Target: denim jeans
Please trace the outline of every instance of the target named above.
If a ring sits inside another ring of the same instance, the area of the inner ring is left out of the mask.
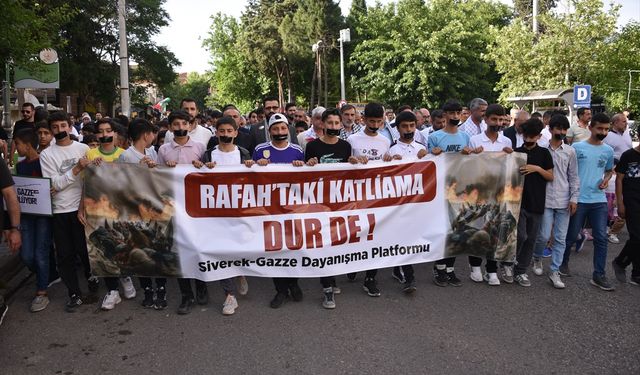
[[[608,207],[606,202],[600,203],[578,203],[576,212],[570,219],[562,265],[568,266],[571,252],[570,250],[576,241],[578,236],[584,225],[586,219],[588,219],[592,226],[593,243],[594,247],[593,264],[594,267],[593,276],[604,276],[606,263],[608,243],[607,234],[607,223]]]
[[[20,254],[23,261],[29,269],[36,274],[36,283],[38,291],[43,291],[47,289],[49,281],[49,270],[50,250],[52,242],[52,221],[50,217],[39,216],[24,214],[21,217],[21,228],[22,245]]]
[[[568,208],[561,209],[545,208],[539,232],[537,238],[534,250],[534,258],[542,258],[544,250],[549,239],[551,238],[552,261],[549,268],[553,272],[558,271],[563,259],[570,216]]]

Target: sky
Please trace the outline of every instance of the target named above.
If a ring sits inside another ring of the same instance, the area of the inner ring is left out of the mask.
[[[246,5],[246,0],[167,0],[164,6],[171,18],[169,26],[163,27],[154,39],[156,43],[167,46],[178,58],[183,64],[176,68],[177,72],[189,72],[196,71],[202,73],[210,68],[208,51],[202,47],[202,42],[207,36],[211,22],[209,17],[219,12],[236,17],[240,16]],[[618,25],[622,26],[632,20],[640,21],[640,0],[613,0],[613,3],[622,5]],[[340,4],[343,14],[347,16],[352,0],[341,0]],[[512,5],[512,0],[498,0],[504,3]],[[376,0],[367,0],[367,5],[374,5]],[[380,0],[381,3],[393,2],[393,0]],[[558,0],[562,4],[566,0]]]

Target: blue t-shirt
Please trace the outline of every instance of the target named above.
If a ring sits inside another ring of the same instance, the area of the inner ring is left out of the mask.
[[[428,142],[428,151],[431,152],[433,148],[439,147],[442,151],[446,153],[457,152],[461,152],[464,148],[468,146],[470,139],[469,135],[465,132],[459,131],[455,134],[451,134],[444,131],[444,128],[429,135]]]
[[[257,161],[261,159],[268,159],[270,163],[283,164],[289,164],[296,160],[304,161],[304,153],[302,149],[299,145],[290,143],[284,148],[277,148],[270,143],[272,142],[267,142],[256,146],[253,155],[253,160]]]
[[[572,144],[576,151],[578,166],[578,173],[580,181],[580,194],[578,200],[579,203],[606,203],[607,201],[604,190],[598,187],[603,180],[605,171],[613,170],[614,154],[613,148],[606,144],[596,146],[585,141]]]

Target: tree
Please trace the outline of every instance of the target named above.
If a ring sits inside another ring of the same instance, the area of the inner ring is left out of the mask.
[[[523,19],[519,18],[505,28],[494,28],[492,32],[496,40],[490,54],[502,76],[497,86],[501,100],[532,90],[553,89],[563,87],[569,88],[576,84],[592,84],[594,96],[610,97],[615,91],[621,92],[621,79],[626,69],[639,69],[638,54],[632,55],[638,50],[637,29],[633,25],[618,35],[615,30],[619,7],[615,6],[604,12],[602,0],[571,0],[573,12],[569,14],[551,13],[539,17],[545,31],[535,36]],[[620,100],[616,99],[617,106],[621,104]],[[615,81],[618,87],[611,86]]]
[[[190,98],[195,100],[198,107],[200,109],[206,108],[206,100],[210,92],[210,83],[207,75],[202,75],[196,72],[192,72],[187,75],[186,81],[182,83],[177,76],[174,82],[163,90],[164,96],[171,99],[167,105],[167,110],[175,110],[180,108],[180,101],[185,98]]]
[[[77,13],[61,26],[60,34],[67,42],[60,54],[61,89],[78,93],[82,99],[93,97],[106,103],[109,109],[117,98],[119,77],[119,41],[116,2],[108,0],[51,0],[52,7],[66,4]],[[154,82],[162,88],[172,83],[174,79],[173,67],[180,62],[166,47],[154,44],[150,38],[162,27],[168,24],[169,16],[162,8],[163,0],[138,0],[127,2],[127,37],[129,57],[139,64],[139,69],[130,78]]]

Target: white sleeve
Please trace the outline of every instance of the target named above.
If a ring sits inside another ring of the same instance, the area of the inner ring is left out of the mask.
[[[73,167],[61,175],[56,167],[56,161],[54,157],[48,153],[43,153],[40,157],[42,171],[43,177],[47,177],[51,179],[52,183],[52,187],[57,191],[61,191],[75,182],[75,177],[73,174]]]

